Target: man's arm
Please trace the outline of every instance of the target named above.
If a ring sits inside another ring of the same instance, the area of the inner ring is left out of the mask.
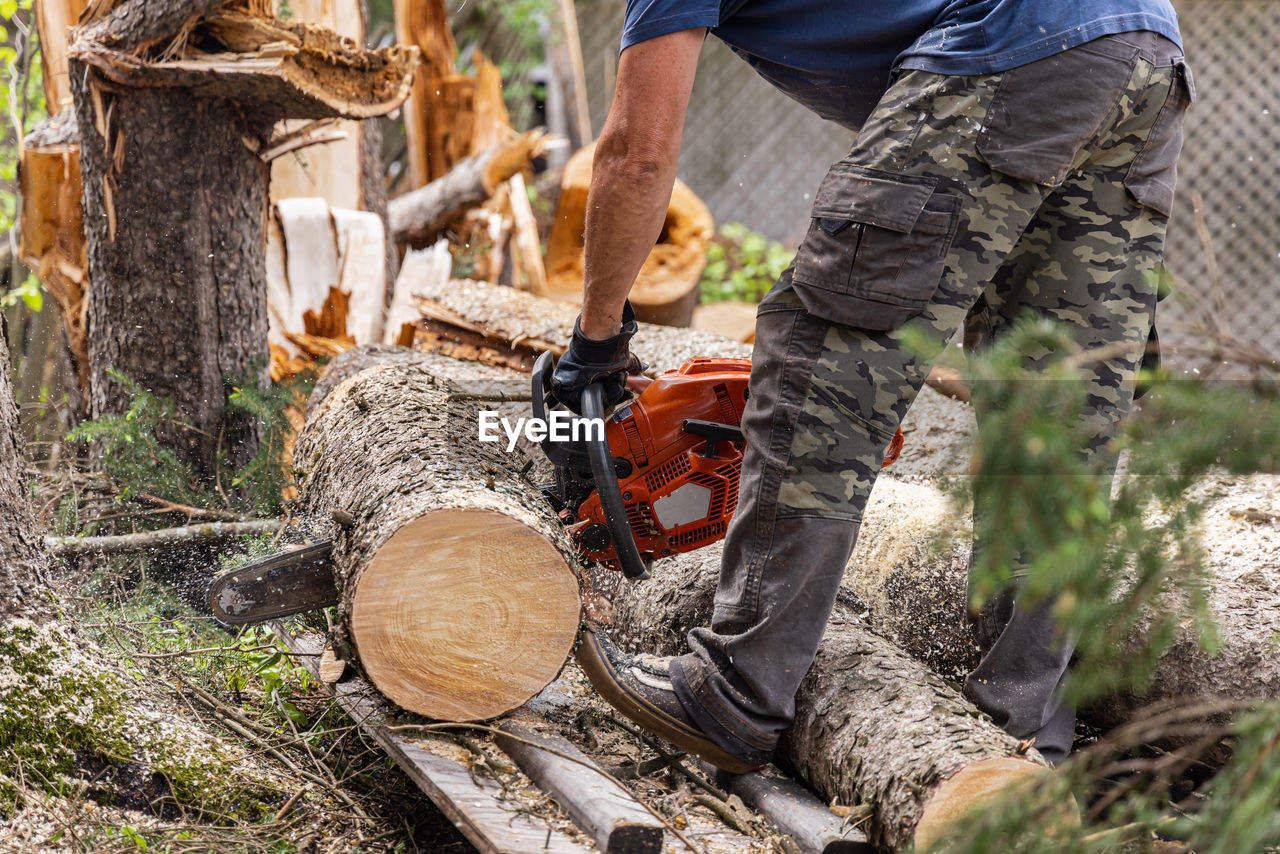
[[[632,45],[621,54],[614,100],[596,148],[586,211],[584,297],[580,327],[583,334],[594,339],[606,339],[619,332],[623,306],[634,280],[661,233],[674,183],[684,121],[705,28],[672,33]]]

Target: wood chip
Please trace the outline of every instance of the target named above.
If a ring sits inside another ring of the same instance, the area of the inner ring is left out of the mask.
[[[318,669],[321,682],[325,684],[333,684],[340,680],[346,668],[346,661],[338,659],[332,647],[326,647],[321,656]]]

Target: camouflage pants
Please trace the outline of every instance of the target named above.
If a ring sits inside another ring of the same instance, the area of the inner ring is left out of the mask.
[[[898,77],[861,131],[850,155],[834,165],[818,189],[810,229],[789,269],[759,306],[749,404],[742,423],[747,443],[738,508],[727,537],[712,625],[690,633],[691,652],[674,662],[672,678],[683,705],[711,737],[741,756],[767,757],[794,715],[794,695],[817,650],[887,444],[931,367],[900,342],[905,331],[939,351],[962,325],[978,337],[994,335],[1028,311],[1069,324],[1083,348],[1123,345],[1097,367],[1084,420],[1102,442],[1129,411],[1137,366],[1155,313],[1156,277],[1172,197],[1183,112],[1192,98],[1189,75],[1174,44],[1152,33],[1136,32],[1101,39],[1005,73],[961,78],[908,70]],[[1049,759],[1070,749],[1073,711],[1058,707],[1054,693],[1071,657],[1045,612],[1022,614],[1016,611],[969,682],[969,695],[1016,737],[1033,738]]]

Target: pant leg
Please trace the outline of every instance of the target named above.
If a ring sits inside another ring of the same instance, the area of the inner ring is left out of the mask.
[[[691,652],[676,661],[671,671],[678,696],[700,726],[727,749],[743,755],[767,755],[794,716],[794,696],[821,640],[884,450],[930,368],[903,338],[940,352],[1041,203],[1049,188],[997,175],[974,153],[981,124],[998,82],[991,77],[956,78],[911,71],[897,81],[863,131],[850,156],[836,166],[818,196],[829,195],[832,178],[856,173],[854,192],[868,185],[879,194],[867,200],[873,207],[884,204],[886,228],[861,233],[856,263],[880,268],[903,230],[891,216],[899,200],[919,200],[925,186],[931,187],[935,210],[955,214],[949,234],[935,228],[921,252],[937,254],[938,264],[924,309],[889,332],[838,321],[847,305],[814,304],[815,292],[803,292],[793,278],[809,264],[829,262],[834,253],[824,247],[818,219],[789,270],[759,308],[749,401],[743,420],[746,449],[737,510],[728,532],[711,626],[690,632]],[[912,270],[915,260],[895,261]],[[922,202],[921,220],[931,213]]]
[[[1050,194],[985,294],[983,312],[968,322],[968,341],[989,340],[1027,314],[1051,319],[1068,329],[1081,349],[1109,351],[1111,355],[1084,369],[1085,403],[1077,418],[1091,441],[1081,452],[1096,463],[1102,493],[1107,494],[1114,460],[1107,460],[1107,444],[1130,409],[1137,372],[1155,312],[1158,273],[1167,218],[1161,210],[1136,202],[1126,183],[1132,168],[1132,151],[1142,151],[1151,139],[1152,116],[1177,97],[1176,69],[1140,63],[1136,70],[1148,78],[1130,109],[1133,117],[1100,140],[1092,156],[1062,186]],[[965,693],[998,724],[1017,737],[1030,739],[1051,762],[1065,757],[1074,739],[1074,709],[1062,690],[1074,644],[1053,618],[1052,602],[1020,604],[1016,589],[1003,592],[984,616],[986,624],[978,634],[988,640],[983,660],[965,682]],[[978,395],[974,401],[980,431],[987,414]],[[1041,352],[1030,359],[1033,365],[1056,355]],[[1025,572],[1025,566],[1013,566],[1010,574],[1016,579]],[[982,512],[980,495],[974,513]]]

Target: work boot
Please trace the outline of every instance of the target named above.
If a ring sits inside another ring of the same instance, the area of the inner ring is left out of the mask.
[[[669,673],[670,658],[645,655],[634,656],[623,653],[602,633],[589,626],[583,629],[577,655],[578,661],[598,693],[617,710],[649,732],[659,736],[680,749],[693,754],[730,773],[747,773],[760,765],[734,755],[712,742],[698,727],[687,713],[674,692]]]

